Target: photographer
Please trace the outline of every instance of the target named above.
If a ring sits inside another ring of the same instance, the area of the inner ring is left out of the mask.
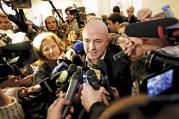
[[[45,26],[48,32],[49,31],[55,33],[58,37],[63,38],[64,37],[64,33],[63,29],[60,29],[59,24],[56,18],[52,16],[48,16],[45,20]]]

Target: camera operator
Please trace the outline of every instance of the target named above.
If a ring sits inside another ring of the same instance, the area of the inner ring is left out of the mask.
[[[48,32],[49,31],[55,33],[58,37],[63,38],[64,36],[64,32],[62,28],[60,30],[59,24],[56,18],[52,16],[48,16],[45,20],[45,26]]]
[[[67,38],[69,45],[71,45],[76,41],[80,34],[80,29],[78,25],[77,20],[74,15],[75,14],[71,14],[70,10],[74,9],[78,9],[76,8],[74,8],[70,6],[69,8],[68,6],[65,10],[65,12],[67,16],[67,21],[68,25],[67,26],[65,35]]]

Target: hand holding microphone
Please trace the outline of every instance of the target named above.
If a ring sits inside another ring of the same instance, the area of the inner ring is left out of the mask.
[[[77,70],[73,75],[72,75],[70,79],[70,83],[66,94],[65,97],[65,99],[70,101],[70,104],[66,106],[65,107],[63,111],[62,118],[65,118],[70,108],[74,98],[74,96],[78,88],[77,87],[79,86],[80,82],[81,74],[82,70],[79,66]]]
[[[102,87],[101,86],[98,90],[94,90],[94,89],[91,85],[87,84],[86,85],[85,89],[84,87],[83,89],[81,93],[82,93],[81,98],[82,104],[87,112],[89,112],[89,110],[93,103],[94,104],[96,102],[102,102],[104,97],[105,91],[106,90]]]

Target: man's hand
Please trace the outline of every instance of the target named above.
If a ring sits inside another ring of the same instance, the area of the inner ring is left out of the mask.
[[[62,114],[64,106],[69,104],[70,102],[69,101],[64,99],[65,98],[57,98],[59,99],[55,100],[53,104],[50,104],[52,105],[48,108],[47,119],[62,119]],[[66,119],[71,119],[71,115],[69,113],[66,117]],[[73,111],[72,107],[70,111],[73,112]]]
[[[96,102],[102,102],[105,91],[106,90],[102,87],[101,86],[99,90],[94,90],[93,87],[88,84],[87,83],[84,89],[83,89],[81,93],[82,93],[81,98],[82,104],[86,110],[88,112],[90,108],[92,105],[93,104]]]

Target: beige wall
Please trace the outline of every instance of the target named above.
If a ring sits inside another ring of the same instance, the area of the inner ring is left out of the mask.
[[[153,15],[158,14],[156,13],[162,12],[161,7],[166,4],[169,4],[173,12],[175,17],[179,19],[179,11],[178,13],[179,7],[179,0],[142,0],[142,8],[149,8],[153,11]]]

